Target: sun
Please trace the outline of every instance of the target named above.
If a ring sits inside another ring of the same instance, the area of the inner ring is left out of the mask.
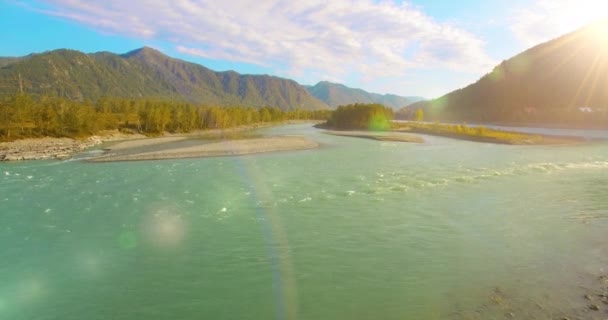
[[[603,19],[598,21],[593,25],[591,30],[598,41],[607,46],[608,46],[608,17],[607,19]]]

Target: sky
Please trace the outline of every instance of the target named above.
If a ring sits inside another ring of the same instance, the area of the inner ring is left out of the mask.
[[[336,82],[373,92],[434,98],[472,83],[490,71],[497,64],[528,48],[584,26],[608,15],[608,0],[413,0],[409,1],[373,0],[228,0],[0,0],[0,56],[18,56],[62,48],[68,48],[89,53],[101,51],[124,53],[145,46],[153,47],[172,57],[201,64],[216,71],[234,70],[240,73],[255,74],[269,74],[293,79],[302,84],[314,84],[320,81]]]

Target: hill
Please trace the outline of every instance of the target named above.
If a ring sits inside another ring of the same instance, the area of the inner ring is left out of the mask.
[[[599,22],[580,30],[534,47],[503,62],[475,83],[431,101],[416,103],[397,113],[399,118],[411,117],[418,109],[424,110],[425,120],[436,121],[523,124],[579,126],[608,126],[608,22]]]
[[[383,94],[372,93],[359,89],[351,88],[344,85],[325,81],[322,81],[313,86],[306,86],[307,90],[314,96],[332,107],[357,103],[377,103],[397,109],[408,105],[425,99],[421,97],[406,97],[390,94]]]
[[[292,80],[266,75],[242,75],[235,72],[216,72],[200,65],[169,57],[152,48],[145,47],[122,55],[106,52],[87,54],[77,51],[63,49],[15,58],[0,58],[0,95],[14,94],[20,90],[19,76],[21,78],[24,91],[31,95],[51,95],[78,101],[95,100],[105,96],[120,98],[150,98],[184,100],[195,103],[222,106],[239,106],[259,108],[265,106],[277,107],[283,110],[329,108],[326,104],[310,95],[303,86]]]

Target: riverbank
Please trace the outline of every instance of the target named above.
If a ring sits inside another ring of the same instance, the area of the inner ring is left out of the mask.
[[[50,137],[22,139],[9,142],[0,142],[0,161],[40,160],[55,159],[65,159],[69,158],[74,154],[106,142],[131,139],[140,139],[146,136],[139,134],[125,134],[118,131],[106,131],[96,135],[84,139],[60,138]]]
[[[130,144],[130,146],[124,147],[128,142],[123,143],[116,149],[110,149],[109,153],[87,160],[91,162],[139,161],[144,160],[177,159],[186,158],[228,156],[252,154],[260,153],[311,149],[319,147],[318,143],[304,137],[294,136],[274,136],[272,137],[266,137],[250,139],[221,141],[208,143],[204,143],[194,146],[178,148],[172,148],[148,152],[122,153],[116,153],[117,150],[123,151],[137,148],[143,146],[142,144]],[[151,138],[141,142],[146,142],[145,146],[156,144],[168,143],[167,138]]]
[[[380,141],[404,142],[413,143],[424,143],[424,139],[418,136],[409,134],[390,132],[361,131],[334,131],[330,130],[323,133],[331,135],[349,137],[368,139]]]
[[[66,159],[88,148],[112,142],[118,143],[109,145],[103,149],[112,150],[127,149],[195,138],[214,140],[225,139],[233,140],[248,136],[241,133],[251,130],[287,124],[304,123],[313,123],[317,121],[292,120],[274,123],[262,123],[224,129],[200,130],[187,133],[165,133],[157,137],[149,137],[142,134],[128,134],[117,131],[119,130],[104,131],[96,135],[80,139],[47,137],[22,139],[9,142],[0,142],[0,161],[42,160],[55,159]]]
[[[393,127],[391,131],[398,132],[403,132],[416,133],[439,136],[470,141],[500,144],[517,145],[555,145],[580,143],[585,141],[583,138],[567,136],[554,136],[539,134],[532,134],[492,129],[484,127],[468,127],[464,125],[460,125],[437,123],[427,123],[410,122],[406,123],[393,123]]]
[[[102,149],[108,151],[115,151],[145,147],[187,140],[197,139],[198,140],[237,140],[254,137],[253,130],[266,128],[281,125],[300,123],[303,122],[298,122],[288,121],[290,122],[280,123],[250,125],[224,129],[199,130],[186,133],[176,134],[166,133],[160,136],[154,137],[148,137],[129,139],[125,141],[118,141],[115,143],[109,144]]]

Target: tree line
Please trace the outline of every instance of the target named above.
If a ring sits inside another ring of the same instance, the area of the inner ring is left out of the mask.
[[[367,130],[380,131],[390,129],[391,125],[391,121],[394,117],[392,109],[379,104],[362,104],[358,103],[338,107],[332,114],[325,125],[330,128],[342,130]]]
[[[119,130],[130,133],[159,134],[164,132],[185,133],[195,130],[222,129],[245,125],[292,120],[326,120],[331,114],[331,110],[305,110],[283,111],[277,108],[265,107],[259,109],[238,106],[228,107],[197,105],[186,102],[144,99],[102,98],[95,102],[85,101],[76,101],[55,97],[43,97],[36,99],[25,94],[16,94],[0,100],[0,140],[12,140],[20,138],[45,136],[78,138],[93,135],[102,130]]]

